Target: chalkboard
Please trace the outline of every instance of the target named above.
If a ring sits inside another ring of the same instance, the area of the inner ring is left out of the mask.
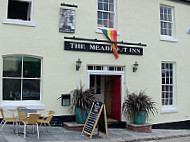
[[[102,132],[106,134],[106,138],[108,138],[107,127],[107,120],[106,113],[105,104],[104,104],[101,102],[97,102],[93,103],[92,107],[85,124],[83,128],[82,133],[83,134],[84,132],[90,135],[90,138],[92,138],[92,136],[97,125],[98,127],[98,131]]]

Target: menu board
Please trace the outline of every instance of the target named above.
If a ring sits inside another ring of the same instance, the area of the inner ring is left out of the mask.
[[[83,128],[82,134],[85,133],[89,134],[91,139],[92,137],[92,136],[97,125],[98,127],[98,133],[99,131],[105,133],[107,138],[108,138],[107,129],[107,122],[105,109],[105,105],[101,102],[96,102],[94,103],[93,103],[92,107],[85,124]]]

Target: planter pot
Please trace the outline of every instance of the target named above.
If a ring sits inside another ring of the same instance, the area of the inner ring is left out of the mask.
[[[135,124],[141,124],[139,125],[145,124],[146,120],[146,111],[141,111],[141,114],[139,114],[135,112],[134,113],[133,117],[134,123]]]
[[[82,111],[81,108],[76,108],[76,122],[80,124],[84,124],[85,123],[89,113],[90,109],[87,109],[87,111]]]

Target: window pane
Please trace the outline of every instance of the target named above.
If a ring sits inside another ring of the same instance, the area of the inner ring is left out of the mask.
[[[103,13],[103,19],[108,19],[108,13]]]
[[[104,3],[104,10],[107,11],[108,11],[108,4],[106,3]]]
[[[109,0],[109,3],[113,3],[113,0]]]
[[[109,15],[109,19],[112,20],[114,20],[114,14],[110,13]]]
[[[171,99],[170,98],[169,105],[172,105],[173,104],[173,100]]]
[[[167,11],[167,8],[165,6],[164,8],[164,12],[166,15]]]
[[[108,27],[108,21],[107,20],[103,20],[105,28],[106,27]]]
[[[95,87],[96,91],[97,89],[96,94],[101,94],[101,76],[100,75],[96,75],[96,89]]]
[[[160,13],[163,13],[163,7],[161,5],[160,9]]]
[[[25,100],[40,100],[40,80],[23,80],[23,92],[22,90],[23,95],[22,99]]]
[[[103,10],[103,6],[101,2],[98,2],[98,10]]]
[[[168,14],[171,14],[171,8],[168,8]]]
[[[160,14],[160,19],[163,20],[164,20],[164,15],[162,14]]]
[[[93,66],[88,66],[88,70],[93,70]]]
[[[162,84],[165,84],[165,78],[162,78]]]
[[[9,0],[8,7],[8,16],[7,18],[13,19],[17,19],[29,21],[31,20],[30,17],[31,6],[31,2],[26,2],[15,0]]]
[[[172,30],[170,29],[172,29],[172,24],[170,23],[168,23],[168,29]]]
[[[103,25],[103,21],[98,19],[98,26],[102,26]]]
[[[36,58],[28,57],[24,57],[23,60],[23,77],[32,78],[40,78],[41,70],[41,60]]]
[[[110,65],[108,70],[110,71],[114,71],[114,67],[111,66]]]
[[[111,20],[109,20],[109,28],[113,28],[113,21]]]
[[[21,77],[22,60],[22,57],[19,56],[16,56],[12,57],[4,57],[3,60],[3,77]]]
[[[112,11],[113,13],[114,9],[114,4],[109,4],[109,11]]]
[[[21,93],[20,95],[21,91],[21,80],[17,79],[3,79],[3,100],[21,100]]]
[[[169,37],[170,36],[172,36],[172,31],[170,29],[168,32]]]
[[[98,19],[102,19],[102,12],[98,12]]]

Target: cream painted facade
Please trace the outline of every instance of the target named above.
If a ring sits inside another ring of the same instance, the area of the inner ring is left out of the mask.
[[[85,38],[96,38],[106,40],[105,36],[97,30],[97,0],[64,0],[65,3],[77,4],[79,8],[70,8],[59,5],[64,1],[59,0],[55,1],[49,0],[33,0],[32,25],[22,25],[6,23],[7,11],[7,0],[2,0],[0,6],[0,17],[1,21],[0,28],[0,64],[1,68],[0,72],[1,76],[0,89],[2,93],[2,85],[3,57],[7,55],[27,55],[41,58],[42,63],[41,90],[41,101],[24,101],[20,102],[8,101],[3,101],[1,96],[0,102],[0,106],[8,108],[15,108],[22,105],[32,108],[36,108],[40,110],[55,110],[57,116],[66,115],[70,115],[69,106],[61,106],[61,101],[56,99],[63,93],[68,93],[79,85],[80,80],[87,86],[89,85],[89,73],[87,70],[87,65],[123,66],[125,66],[122,76],[122,102],[125,95],[125,91],[127,88],[131,91],[137,91],[146,89],[147,94],[152,97],[157,102],[158,114],[148,121],[155,124],[158,123],[190,120],[189,98],[190,86],[189,62],[190,42],[189,44],[190,36],[187,31],[190,27],[190,4],[166,0],[116,0],[116,29],[118,32],[117,41],[136,42],[141,42],[148,45],[144,49],[144,56],[124,55],[120,55],[119,60],[114,58],[113,54],[89,52],[68,51],[64,50],[64,36],[73,36]],[[175,63],[175,92],[174,103],[175,107],[164,111],[161,102],[161,63],[165,61]],[[171,6],[174,10],[174,41],[165,41],[160,39],[160,5],[164,5]],[[71,9],[75,9],[75,33],[59,33],[59,14],[60,8]],[[82,64],[80,70],[76,71],[75,67],[77,58],[81,58]],[[132,66],[136,60],[139,64],[137,72],[132,72]],[[125,120],[123,115],[123,120]]]

